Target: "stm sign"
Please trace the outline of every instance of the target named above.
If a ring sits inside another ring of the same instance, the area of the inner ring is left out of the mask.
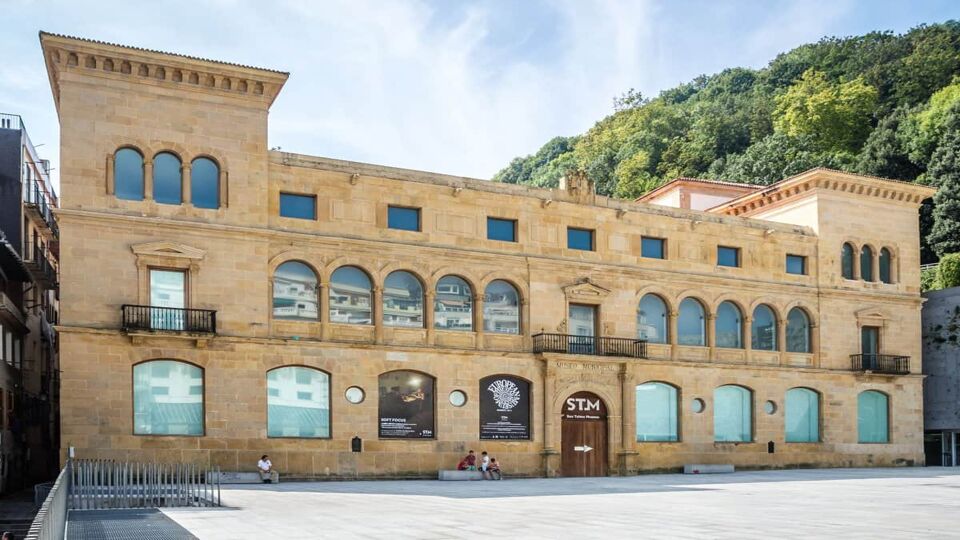
[[[562,413],[562,417],[566,419],[579,420],[605,420],[607,415],[606,407],[603,401],[595,394],[588,392],[578,392],[568,397],[564,402]]]
[[[580,398],[575,398],[571,397],[566,400],[567,405],[566,410],[568,412],[600,412],[601,402],[599,399]]]

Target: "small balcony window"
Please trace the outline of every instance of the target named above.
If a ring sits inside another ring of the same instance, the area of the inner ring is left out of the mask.
[[[316,219],[316,196],[285,193],[280,193],[280,216],[292,218],[314,220]]]
[[[420,208],[415,208],[392,206],[388,206],[388,228],[392,229],[412,231],[421,231]]]

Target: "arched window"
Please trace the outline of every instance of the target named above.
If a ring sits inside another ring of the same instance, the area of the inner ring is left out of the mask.
[[[858,397],[858,443],[887,443],[889,439],[888,408],[888,396],[880,391],[869,390],[860,393]]]
[[[318,280],[314,271],[304,263],[297,261],[288,261],[278,266],[274,274],[273,285],[273,317],[277,319],[306,320],[315,320],[319,318],[317,285],[318,287]]]
[[[273,369],[267,372],[267,437],[325,438],[330,437],[330,414],[329,375],[322,371],[307,367],[292,366]]]
[[[424,302],[423,297],[423,288],[420,280],[408,271],[395,271],[388,275],[384,283],[383,300],[383,324],[387,326],[408,327],[422,328],[424,326],[423,315]]]
[[[794,307],[788,313],[786,329],[786,346],[788,352],[803,353],[812,353],[811,340],[810,323],[808,315],[802,308]]]
[[[714,389],[714,441],[719,442],[752,442],[752,392],[747,388],[736,385],[725,385]]]
[[[153,194],[155,202],[167,204],[181,204],[182,200],[181,160],[175,155],[168,152],[161,152],[154,157],[153,164]]]
[[[352,266],[344,266],[337,269],[331,276],[329,299],[329,321],[335,323],[358,324],[372,324],[371,282],[369,276],[360,268]]]
[[[862,247],[860,255],[860,276],[863,281],[871,282],[874,281],[873,270],[873,263],[874,253],[871,247],[866,245]]]
[[[468,282],[457,276],[448,275],[441,278],[437,283],[435,294],[434,316],[435,328],[446,330],[454,330],[473,331],[473,292]]]
[[[134,435],[204,435],[204,378],[202,369],[189,363],[173,360],[155,360],[141,363],[133,366],[133,379]]]
[[[879,259],[879,278],[882,283],[892,283],[892,276],[891,272],[892,256],[890,250],[884,247],[880,250]]]
[[[144,200],[144,168],[143,156],[137,151],[131,148],[122,148],[116,151],[114,158],[114,191],[117,198],[129,200]]]
[[[678,423],[677,418],[678,408],[677,389],[671,385],[658,382],[649,382],[636,386],[636,438],[637,442],[654,441],[678,442]]]
[[[191,167],[191,202],[194,207],[214,209],[219,208],[219,167],[212,159],[201,157],[193,160]]]
[[[420,372],[401,370],[381,374],[378,379],[379,411],[379,425],[378,434],[381,439],[426,439],[435,438],[435,381],[433,377]]]
[[[752,349],[757,350],[776,351],[778,346],[777,331],[777,322],[776,317],[772,309],[764,303],[756,307],[753,313],[751,324],[751,345]]]
[[[646,294],[641,300],[638,306],[637,313],[637,338],[652,343],[668,343],[667,324],[667,312],[666,305],[662,298],[654,294]]]
[[[678,317],[678,342],[680,345],[695,346],[706,346],[705,315],[705,311],[701,302],[693,298],[686,298],[679,304]]]
[[[739,308],[730,301],[723,301],[718,308],[715,324],[716,346],[723,348],[742,348],[742,315]]]
[[[819,393],[806,388],[792,388],[787,391],[785,399],[785,442],[819,442]]]
[[[854,272],[854,247],[849,243],[844,243],[842,247],[841,257],[842,277],[850,280],[855,279]]]
[[[484,295],[483,314],[484,331],[493,333],[520,334],[519,294],[514,286],[504,280],[494,280],[487,285]]]

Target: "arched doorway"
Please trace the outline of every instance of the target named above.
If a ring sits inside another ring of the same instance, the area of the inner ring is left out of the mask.
[[[591,392],[581,391],[571,395],[562,403],[561,418],[562,433],[561,446],[561,472],[564,477],[606,476],[608,469],[607,442],[607,409],[602,399]]]

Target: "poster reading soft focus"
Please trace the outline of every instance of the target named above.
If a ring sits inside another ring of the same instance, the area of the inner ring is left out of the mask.
[[[379,437],[403,439],[435,438],[434,400],[434,379],[421,373],[409,371],[396,371],[379,375]]]
[[[489,440],[530,440],[530,384],[525,380],[515,377],[503,375],[497,375],[480,379],[480,439]]]

